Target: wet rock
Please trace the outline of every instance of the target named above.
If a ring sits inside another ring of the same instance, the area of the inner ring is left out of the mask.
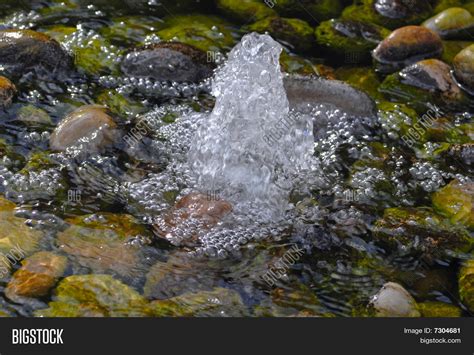
[[[378,90],[378,86],[380,85],[380,81],[377,75],[373,69],[368,67],[342,67],[338,68],[335,74],[337,79],[343,81],[352,86],[368,94],[372,99],[377,100],[382,100],[383,96]]]
[[[51,125],[52,123],[51,117],[49,115],[46,111],[40,108],[36,107],[32,105],[22,106],[17,112],[16,119],[17,120],[29,125]]]
[[[275,11],[268,6],[264,3],[258,0],[217,0],[217,6],[220,11],[227,16],[237,21],[245,23],[249,21],[249,19],[254,18],[257,20],[276,15]]]
[[[464,266],[461,268],[458,281],[459,285],[459,293],[461,297],[462,302],[466,305],[468,309],[472,312],[474,311],[474,260],[470,260],[465,262]]]
[[[373,298],[370,304],[374,309],[376,317],[421,317],[416,302],[410,294],[399,284],[392,282],[387,282],[382,288]]]
[[[211,59],[217,59],[234,46],[236,42],[232,34],[232,26],[228,23],[217,17],[200,15],[179,15],[165,18],[164,28],[155,33],[163,41],[170,41],[184,43],[192,46],[210,54]]]
[[[451,65],[453,64],[453,61],[457,54],[472,44],[472,42],[466,41],[448,40],[444,40],[443,43],[444,50],[441,59],[442,61]]]
[[[44,234],[25,225],[25,219],[15,217],[15,204],[1,197],[0,198],[0,275],[4,276],[10,269],[12,265],[19,263],[22,259],[36,251]]]
[[[357,21],[347,20],[334,19],[321,23],[316,29],[315,35],[317,43],[337,56],[347,64],[355,64],[371,60],[371,55],[370,51],[374,49],[382,40],[390,34],[390,31],[380,26],[369,23],[365,23]]]
[[[333,105],[345,112],[351,113],[356,116],[367,117],[374,117],[376,112],[375,108],[375,104],[368,95],[355,89],[349,85],[343,82],[335,80],[328,80],[321,78],[306,77],[294,75],[284,78],[284,85],[291,109],[296,109],[297,111],[304,112],[312,105],[324,103]],[[351,102],[359,102],[355,107]]]
[[[396,252],[421,254],[427,262],[431,261],[433,258],[445,256],[446,251],[452,251],[467,252],[472,249],[474,242],[465,228],[454,225],[448,220],[429,209],[425,208],[389,208],[384,211],[383,218],[376,222],[373,230],[375,241],[380,245],[387,248],[392,251]]]
[[[144,268],[140,245],[132,243],[133,239],[145,238],[150,234],[132,216],[107,213],[95,214],[65,220],[72,225],[57,236],[57,243],[60,250],[65,253],[81,267],[89,268],[95,273],[111,274],[126,280],[133,280],[141,277]]]
[[[464,85],[465,85],[470,92],[474,92],[474,44],[460,51],[456,56],[453,61],[454,72],[458,80]]]
[[[213,66],[207,59],[206,53],[192,46],[181,43],[174,42],[151,45],[131,52],[126,55],[121,66],[123,72],[129,76],[151,78],[158,81],[193,82],[199,82],[211,76],[213,72]]]
[[[474,18],[468,10],[458,7],[454,7],[443,11],[435,16],[425,21],[422,25],[439,34],[440,37],[444,39],[463,39],[470,40],[474,34]]]
[[[74,275],[63,279],[55,290],[53,301],[49,303],[49,308],[36,311],[34,316],[45,317],[129,317],[151,315],[151,312],[147,311],[147,301],[136,291],[128,286],[108,275]]]
[[[469,182],[462,184],[456,180],[453,180],[452,182],[437,192],[432,197],[433,207],[442,214],[450,218],[452,223],[460,223],[470,228],[474,228],[474,183],[469,183]]]
[[[13,98],[17,91],[15,85],[8,79],[2,76],[0,76],[0,108],[5,108],[11,105]]]
[[[317,1],[309,0],[279,0],[274,2],[275,5],[274,9],[283,16],[290,17],[296,17],[301,18],[312,23],[317,23],[334,18],[338,17],[342,10],[342,6],[340,0],[321,0]]]
[[[127,119],[131,117],[135,117],[140,114],[144,113],[148,109],[138,101],[131,98],[126,95],[121,94],[115,90],[103,90],[97,97],[95,101],[99,104],[109,108],[111,112],[120,117]]]
[[[199,226],[198,229],[208,229],[213,227],[223,218],[232,211],[232,205],[228,202],[223,200],[211,198],[203,194],[197,193],[192,193],[181,198],[169,212],[165,216],[163,220],[161,220],[154,225],[154,229],[157,235],[168,240],[174,244],[180,244],[185,242],[192,246],[196,241],[197,235],[193,234],[186,236],[185,240],[181,240],[181,236],[177,235],[181,228],[186,228],[186,224],[195,222]]]
[[[188,293],[162,301],[160,300],[151,302],[149,307],[153,310],[155,314],[169,316],[169,306],[171,305],[180,313],[173,312],[172,316],[214,317],[241,317],[249,314],[239,294],[233,290],[225,288],[216,288],[210,291],[203,291]]]
[[[22,297],[41,297],[47,295],[52,287],[56,284],[57,280],[64,274],[67,264],[67,257],[57,255],[51,252],[41,251],[27,258],[22,262],[22,266],[19,270],[15,272],[5,291],[6,296],[10,299],[15,301]]]
[[[445,318],[452,318],[461,317],[462,313],[461,309],[454,305],[441,302],[429,301],[427,302],[423,302],[418,304],[418,308],[420,312],[422,317]]]
[[[346,7],[342,15],[344,19],[361,21],[367,23],[374,23],[391,29],[395,29],[404,26],[418,24],[429,17],[432,12],[430,4],[428,0],[363,0],[361,4],[359,3]]]
[[[276,39],[287,43],[297,51],[308,51],[312,48],[314,43],[313,32],[313,28],[305,21],[298,19],[275,17],[268,17],[253,24],[245,28],[249,32],[255,31],[262,34],[267,32]]]
[[[377,46],[373,53],[373,57],[377,64],[377,68],[380,72],[389,73],[401,69],[406,66],[422,59],[439,57],[442,53],[443,49],[443,45],[439,36],[434,32],[426,28],[419,26],[405,26],[394,31]]]
[[[59,43],[48,36],[44,34],[29,30],[2,30],[0,33],[0,65],[2,68],[1,72],[5,72],[15,76],[20,76],[28,72],[33,71],[40,77],[48,77],[52,75],[63,74],[72,69],[72,59],[63,49]]]
[[[50,146],[52,150],[63,151],[70,147],[82,144],[90,151],[96,151],[104,148],[114,142],[114,137],[116,133],[115,129],[117,126],[112,118],[108,115],[105,107],[94,105],[87,105],[79,108],[72,112],[60,122],[51,135],[50,140]]]

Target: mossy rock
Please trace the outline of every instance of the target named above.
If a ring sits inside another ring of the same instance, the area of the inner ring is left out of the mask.
[[[458,7],[452,7],[441,12],[429,19],[425,21],[422,25],[434,31],[439,34],[441,38],[448,39],[461,39],[470,40],[474,34],[474,18],[468,10]]]
[[[402,103],[385,101],[381,101],[377,104],[379,111],[378,115],[383,129],[386,131],[390,138],[398,138],[407,135],[418,121],[419,114],[413,109]],[[426,142],[426,138],[423,134],[416,143],[420,144]]]
[[[0,138],[0,160],[1,164],[10,167],[17,168],[23,166],[25,162],[25,158],[21,154],[17,153],[13,147],[6,142],[6,140]]]
[[[136,116],[144,112],[146,109],[141,103],[134,100],[124,95],[119,93],[115,90],[103,90],[96,98],[96,103],[103,106],[108,107],[111,112],[120,117],[128,119],[131,117]]]
[[[236,42],[232,34],[232,28],[230,24],[217,17],[200,15],[179,15],[165,18],[164,28],[155,33],[164,41],[175,41],[191,45],[206,52],[211,51],[223,53],[233,47]]]
[[[405,252],[421,253],[428,261],[434,258],[446,256],[448,252],[452,251],[457,252],[468,252],[474,247],[474,240],[464,228],[454,225],[448,220],[442,216],[438,215],[432,210],[428,208],[389,208],[384,211],[383,218],[376,222],[374,228],[374,240],[393,251],[401,248]]]
[[[474,312],[474,259],[466,261],[460,271],[458,283],[459,283],[459,292],[462,301],[467,307],[471,312]]]
[[[108,213],[100,213],[100,214],[77,217],[65,220],[72,225],[56,237],[59,249],[70,256],[75,263],[74,267],[80,266],[90,269],[95,273],[110,274],[131,282],[140,278],[143,274],[145,260],[142,254],[145,248],[127,243],[134,238],[150,236],[148,231],[131,216]]]
[[[48,152],[35,152],[30,155],[28,160],[26,164],[20,172],[21,173],[26,175],[32,172],[41,172],[39,171],[50,169],[58,166],[58,163],[51,158]]]
[[[267,17],[245,28],[246,31],[251,32],[265,33],[267,32],[274,38],[288,43],[298,51],[308,51],[313,48],[314,43],[313,28],[305,21],[293,18]]]
[[[451,221],[453,223],[460,223],[471,229],[474,229],[474,183],[466,183],[462,184],[455,180],[452,181],[452,182],[434,194],[432,200],[434,208],[442,214],[447,216]]]
[[[127,16],[123,17],[111,18],[111,25],[100,29],[100,34],[107,40],[112,43],[117,43],[121,45],[127,45],[131,47],[135,46],[138,43],[143,43],[148,35],[152,35],[155,31],[163,26],[162,21],[158,18],[151,16]]]
[[[453,7],[457,7],[462,6],[462,0],[440,0],[438,1],[437,1],[435,6],[433,10],[433,14],[437,14],[449,8]]]
[[[40,108],[36,107],[32,105],[26,105],[19,108],[16,114],[16,120],[20,121],[28,125],[49,126],[53,124],[51,118],[48,113],[44,110]]]
[[[336,78],[340,80],[344,81],[354,87],[365,92],[373,99],[378,101],[383,99],[383,95],[378,91],[378,87],[380,84],[379,78],[373,69],[369,67],[341,67],[336,70]]]
[[[276,12],[268,6],[262,1],[258,0],[216,0],[217,7],[223,14],[236,21],[244,23],[248,23],[250,19],[260,20],[266,17],[275,16]]]
[[[420,311],[422,317],[447,318],[452,318],[461,317],[462,313],[461,309],[454,305],[441,302],[429,301],[426,302],[418,303],[418,308]]]
[[[290,74],[309,75],[313,75],[318,74],[317,67],[309,60],[291,53],[291,54],[284,50],[283,50],[280,56],[280,65],[283,72]]]
[[[19,263],[22,259],[39,249],[41,241],[43,237],[43,233],[27,226],[24,219],[15,216],[15,204],[0,196],[0,276],[4,277],[8,272],[13,264]]]
[[[431,6],[427,0],[416,0],[415,2],[411,2],[402,0],[395,0],[396,3],[405,4],[402,6],[395,6],[379,7],[393,11],[401,10],[404,12],[401,12],[395,16],[388,14],[384,15],[376,9],[378,2],[383,3],[379,0],[361,0],[361,2],[357,2],[353,5],[346,7],[342,13],[342,19],[360,21],[366,23],[373,23],[390,29],[394,29],[408,25],[417,25],[428,18],[432,13]]]
[[[371,59],[371,51],[386,37],[390,34],[390,31],[384,27],[373,24],[349,20],[334,19],[323,22],[315,30],[316,40],[318,44],[343,60],[348,64],[352,64],[364,62],[369,62]]]
[[[108,275],[74,275],[66,278],[61,281],[55,290],[53,301],[49,303],[49,308],[38,310],[35,312],[35,316],[40,317],[127,317],[148,316],[152,314],[147,309],[148,303],[137,291]]]
[[[278,0],[274,1],[275,5],[274,9],[283,16],[296,17],[304,19],[312,23],[317,23],[338,17],[342,10],[342,3],[338,0]]]
[[[473,44],[469,41],[464,41],[444,40],[443,43],[444,50],[442,55],[441,60],[448,64],[452,64],[455,57],[459,52]]]

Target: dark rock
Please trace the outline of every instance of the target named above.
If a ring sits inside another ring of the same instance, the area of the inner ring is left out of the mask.
[[[0,65],[3,69],[0,72],[5,72],[13,76],[20,76],[33,70],[39,77],[48,77],[66,73],[73,65],[73,59],[66,53],[58,42],[44,34],[30,30],[4,30],[0,32]]]
[[[453,61],[454,70],[456,77],[461,83],[467,87],[467,89],[474,93],[474,44],[460,51],[456,56]]]
[[[377,63],[377,68],[380,72],[387,73],[393,72],[403,68],[408,65],[423,59],[438,57],[442,54],[443,46],[441,39],[436,33],[426,28],[419,26],[408,26],[397,29],[393,32],[377,46],[373,53],[373,57]]]
[[[156,44],[139,49],[127,54],[122,63],[122,70],[126,75],[138,77],[145,77],[160,81],[189,82],[199,82],[213,74],[213,67],[212,63],[208,62],[206,53],[192,46],[186,44],[174,42]]]
[[[0,76],[0,107],[4,107],[5,108],[9,106],[12,102],[12,100],[17,91],[15,85],[8,79],[2,76]]]

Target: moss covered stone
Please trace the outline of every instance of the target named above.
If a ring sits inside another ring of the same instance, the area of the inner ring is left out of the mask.
[[[425,21],[422,25],[438,33],[442,39],[463,39],[470,40],[474,34],[474,18],[468,10],[458,7],[453,7],[445,10],[433,17]]]
[[[417,304],[419,309],[422,317],[446,318],[450,318],[461,317],[463,311],[458,307],[454,305],[441,302],[435,302],[428,301]]]
[[[247,23],[252,19],[256,20],[260,20],[266,17],[275,16],[276,12],[268,6],[262,1],[258,0],[217,0],[217,6],[220,11],[227,16],[232,19],[240,22]]]
[[[338,17],[342,10],[342,3],[338,0],[276,0],[274,9],[283,16],[296,17],[304,19],[313,23],[316,23]]]
[[[268,32],[274,38],[288,43],[298,51],[307,51],[311,49],[314,43],[313,28],[306,22],[302,20],[293,18],[267,17],[245,28],[246,30],[262,33]]]
[[[466,305],[468,309],[472,312],[474,311],[474,259],[466,261],[460,270],[458,282],[459,284],[459,293],[461,297],[462,302]]]
[[[0,76],[0,108],[5,108],[11,105],[13,98],[17,91],[15,85],[8,79],[6,77]]]
[[[316,29],[315,33],[317,43],[331,52],[332,54],[337,56],[336,59],[347,64],[352,64],[369,61],[371,58],[371,50],[375,48],[382,40],[390,34],[390,31],[381,26],[373,24],[350,20],[333,19],[321,23]]]
[[[474,184],[468,182],[463,184],[454,179],[452,182],[434,194],[432,198],[433,205],[436,210],[445,215],[454,223],[460,223],[474,230]]]

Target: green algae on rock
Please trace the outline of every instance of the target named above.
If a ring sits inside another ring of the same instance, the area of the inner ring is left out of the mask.
[[[304,19],[309,22],[316,23],[331,19],[339,16],[342,10],[341,2],[338,0],[316,0],[318,1],[310,0],[279,0],[275,2],[274,9],[283,16],[290,17],[296,17]]]
[[[263,2],[258,0],[217,0],[217,8],[224,14],[230,18],[237,21],[246,23],[251,19],[260,20],[266,17],[275,16],[277,13]]]
[[[136,116],[143,113],[146,109],[146,107],[136,100],[134,100],[126,95],[120,93],[115,90],[106,90],[101,91],[95,100],[97,104],[104,106],[110,109],[110,111],[116,115],[125,119]]]
[[[60,277],[63,276],[67,266],[67,258],[47,251],[40,251],[22,261],[22,267],[14,273],[12,278],[8,284],[5,293],[8,298],[12,300],[17,300],[23,297],[41,297],[47,295],[49,291],[55,284]]]
[[[422,25],[439,34],[442,39],[463,39],[470,40],[474,34],[474,18],[468,10],[457,7],[450,8],[425,21]]]
[[[137,291],[108,275],[97,275],[75,275],[67,277],[61,281],[55,290],[53,301],[49,303],[49,308],[39,310],[35,312],[35,316],[40,317],[132,317],[150,315],[146,308],[147,302]]]
[[[469,234],[466,229],[454,225],[442,216],[438,215],[430,208],[389,208],[385,210],[383,218],[376,222],[374,228],[374,238],[376,242],[386,247],[392,252],[402,251],[406,253],[410,251],[420,254],[428,261],[433,258],[445,256],[447,251],[464,252],[469,252],[474,245],[474,241]]]
[[[363,0],[345,8],[342,14],[342,18],[352,20],[361,21],[367,23],[374,23],[391,29],[395,29],[404,26],[418,24],[429,17],[432,12],[430,4],[428,0],[417,0],[413,1],[407,0]]]
[[[426,302],[418,303],[418,308],[420,312],[422,317],[445,318],[452,318],[461,317],[463,311],[458,307],[454,305],[446,303],[433,301],[428,301]]]
[[[472,93],[474,92],[474,44],[473,44],[459,52],[453,60],[454,74],[455,72],[456,77],[462,84],[466,85],[467,89]]]
[[[451,221],[453,223],[459,223],[464,225],[469,228],[474,229],[474,183],[460,183],[459,181],[453,180],[452,182],[437,192],[433,194],[432,199],[434,208],[442,214],[447,216]]]
[[[376,62],[377,70],[383,73],[390,73],[403,68],[408,65],[423,59],[434,58],[441,56],[443,49],[443,45],[440,37],[434,32],[424,27],[418,26],[405,26],[394,31],[377,46],[373,52],[373,57]]]
[[[469,41],[444,40],[443,41],[443,53],[441,57],[441,60],[446,63],[452,65],[453,61],[457,54],[463,50],[473,44]]]
[[[340,61],[344,61],[347,64],[354,64],[369,61],[371,57],[370,51],[374,49],[384,38],[390,35],[390,31],[383,27],[374,24],[357,21],[340,19],[333,19],[321,23],[316,29],[315,33],[317,43],[321,46],[340,58]]]
[[[380,86],[380,81],[377,75],[373,69],[369,67],[354,67],[342,67],[337,69],[335,73],[337,79],[341,80],[347,83],[356,88],[365,92],[373,99],[379,101],[383,100],[383,96],[378,90],[379,84]]]
[[[166,41],[181,42],[197,48],[205,52],[209,51],[223,53],[233,47],[236,43],[232,31],[232,26],[225,21],[217,17],[200,15],[179,15],[165,18],[163,28],[159,30],[156,34],[161,40]]]
[[[314,41],[313,32],[313,28],[306,22],[302,20],[294,18],[268,17],[267,18],[260,20],[245,28],[249,32],[254,31],[260,33],[264,33],[268,32],[273,38],[286,42],[297,51],[302,51],[300,52],[308,51],[313,48]]]
[[[26,105],[19,108],[16,114],[16,120],[20,121],[28,125],[32,125],[47,126],[52,125],[52,120],[48,113],[44,110],[38,107],[31,105]]]
[[[468,309],[472,312],[474,311],[474,258],[465,262],[460,271],[458,280],[459,286],[459,293],[461,297],[462,302],[466,305]]]

